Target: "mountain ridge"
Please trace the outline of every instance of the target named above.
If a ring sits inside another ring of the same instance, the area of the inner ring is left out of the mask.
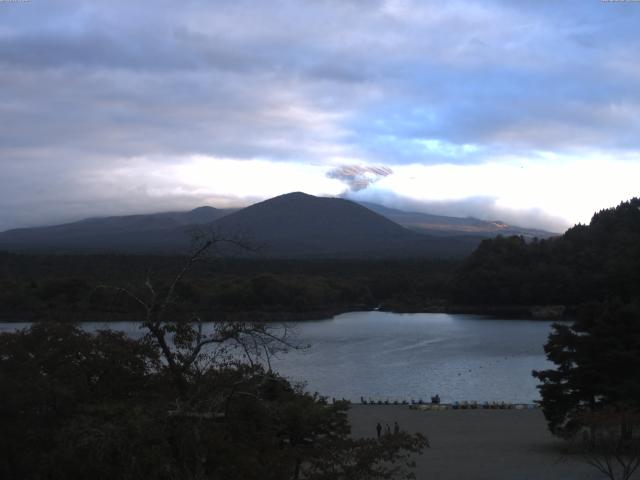
[[[473,217],[455,217],[412,211],[395,209],[371,202],[357,202],[362,205],[392,220],[399,224],[416,231],[433,235],[439,235],[450,236],[455,234],[464,235],[479,235],[488,238],[498,235],[508,236],[515,235],[527,238],[548,238],[559,234],[539,229],[510,225],[499,220],[483,220]]]
[[[411,221],[404,226],[392,218],[404,215],[410,219],[434,219],[455,225],[454,217],[431,216],[414,212],[404,212],[373,204],[363,205],[343,198],[317,197],[300,192],[293,192],[259,202],[242,209],[217,209],[206,205],[184,212],[164,212],[153,214],[101,217],[94,217],[70,223],[42,227],[15,229],[0,233],[0,248],[12,251],[58,253],[175,253],[188,249],[190,230],[204,227],[230,236],[251,238],[262,247],[262,254],[270,256],[319,257],[396,257],[419,256],[445,257],[465,255],[471,252],[488,233],[477,234],[459,229],[430,231],[411,228]]]

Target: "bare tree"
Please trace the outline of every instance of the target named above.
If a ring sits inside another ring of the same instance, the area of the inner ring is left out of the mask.
[[[634,427],[640,426],[640,413],[630,408],[623,406],[618,406],[599,411],[586,413],[580,419],[585,427],[581,434],[578,447],[585,462],[590,465],[611,480],[629,480],[640,467],[640,439],[634,432]]]
[[[145,359],[152,358],[155,364],[133,380],[137,389],[132,396],[120,395],[105,410],[101,399],[100,408],[78,409],[78,418],[70,417],[70,445],[83,447],[81,451],[100,452],[92,458],[102,466],[112,464],[114,455],[102,455],[103,445],[111,446],[112,431],[122,432],[116,446],[120,462],[114,472],[135,472],[135,478],[148,478],[136,472],[161,472],[163,478],[198,480],[212,478],[368,479],[412,478],[413,455],[421,453],[426,441],[421,435],[400,433],[382,441],[350,438],[346,401],[329,402],[319,395],[306,392],[270,370],[270,357],[280,349],[299,348],[291,342],[286,329],[272,329],[268,324],[223,320],[204,323],[196,311],[186,315],[180,300],[180,285],[198,262],[218,253],[222,242],[238,242],[218,235],[200,236],[182,266],[169,282],[155,281],[150,273],[138,286],[104,286],[135,301],[143,313],[142,327],[146,332],[143,341],[155,347],[153,351],[143,349]],[[107,364],[120,357],[104,358]],[[159,352],[163,362],[157,362]]]
[[[226,320],[213,321],[205,324],[198,312],[193,312],[186,318],[169,318],[170,308],[178,302],[177,289],[198,262],[219,257],[231,248],[236,251],[254,251],[251,245],[239,238],[201,229],[192,232],[192,247],[181,268],[164,289],[157,288],[151,275],[147,274],[144,285],[137,288],[133,286],[126,287],[103,285],[102,287],[126,295],[140,306],[144,316],[142,327],[147,330],[146,339],[156,345],[160,350],[177,388],[183,395],[188,388],[190,378],[218,359],[238,359],[237,353],[252,366],[263,359],[266,363],[267,370],[271,372],[271,357],[278,352],[302,347],[291,342],[289,329],[285,326],[274,327],[266,323]]]

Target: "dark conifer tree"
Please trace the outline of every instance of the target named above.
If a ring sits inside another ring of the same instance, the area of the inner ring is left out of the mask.
[[[539,387],[542,398],[541,404],[551,431],[557,435],[571,436],[586,424],[584,420],[590,413],[613,409],[622,412],[635,412],[640,410],[640,323],[640,303],[636,302],[626,305],[612,302],[604,306],[593,306],[584,309],[579,320],[571,325],[556,324],[545,348],[548,358],[556,365],[555,369],[532,372],[542,383]]]

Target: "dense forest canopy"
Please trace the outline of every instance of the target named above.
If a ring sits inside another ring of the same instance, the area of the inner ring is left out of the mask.
[[[591,301],[602,301],[609,298],[618,298],[625,302],[640,294],[640,198],[634,198],[615,207],[597,212],[593,217],[589,225],[576,225],[560,237],[529,242],[520,237],[501,237],[483,241],[475,252],[463,262],[451,286],[453,303],[481,304],[553,304],[576,305]]]
[[[181,300],[180,308],[199,311],[204,318],[216,318],[221,315],[233,315],[242,312],[268,319],[285,315],[295,319],[318,318],[349,309],[368,309],[376,307],[416,310],[432,304],[442,304],[447,294],[446,285],[457,262],[445,260],[304,260],[227,258],[194,266],[192,274],[180,287]],[[141,283],[149,275],[161,284],[166,284],[184,259],[176,256],[96,255],[27,255],[0,253],[0,317],[8,320],[69,319],[79,320],[116,318],[137,319],[137,306],[127,299],[115,298],[113,294],[97,287],[107,284]]]

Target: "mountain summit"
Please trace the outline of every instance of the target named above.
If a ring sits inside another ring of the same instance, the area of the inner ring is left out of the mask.
[[[210,207],[201,207],[188,212],[175,212],[117,217],[95,218],[57,226],[12,230],[0,234],[0,249],[50,253],[161,253],[171,254],[183,252],[189,247],[189,231],[198,226],[204,226],[222,234],[241,238],[249,243],[260,247],[256,255],[299,258],[428,257],[447,257],[465,255],[476,247],[480,239],[474,236],[436,236],[417,233],[366,207],[345,199],[317,197],[300,192],[294,192],[263,201],[240,210],[221,210]]]
[[[359,257],[368,255],[381,256],[405,256],[409,254],[417,255],[426,253],[430,248],[419,235],[364,207],[346,199],[317,197],[298,192],[283,195],[255,204],[219,220],[214,223],[215,228],[227,233],[238,233],[261,245],[264,253],[269,255],[299,257],[354,256]]]

